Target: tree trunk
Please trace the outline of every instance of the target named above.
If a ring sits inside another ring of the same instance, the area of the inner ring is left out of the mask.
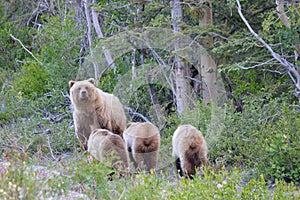
[[[200,61],[201,65],[200,69],[198,68],[200,74],[201,72],[202,90],[202,95],[204,100],[207,106],[212,100],[213,104],[217,102],[217,87],[216,83],[217,77],[217,66],[214,60],[211,55],[210,55],[205,51],[202,55],[201,53]],[[211,3],[208,2],[207,1],[202,10],[203,11],[202,15],[200,19],[200,25],[205,26],[211,25],[212,23],[212,14]],[[204,48],[209,48],[213,46],[213,42],[211,38],[210,37],[206,37],[206,39],[204,43],[205,44]]]
[[[151,78],[151,76],[149,73],[147,76],[148,89],[148,93],[149,92],[152,104],[154,108],[155,115],[160,128],[164,126],[165,122],[164,120],[164,116],[156,94],[153,86],[150,82]]]
[[[91,7],[93,23],[95,30],[99,39],[104,38],[102,31],[99,24],[98,15],[93,8],[94,7]],[[104,49],[104,55],[108,64],[109,67],[114,69],[115,74],[116,72],[116,67],[114,63],[114,60],[113,60],[111,55],[109,51]],[[95,0],[93,0],[93,3],[95,3]]]
[[[90,16],[90,12],[88,6],[89,2],[90,1],[86,0],[84,2],[85,16],[86,14],[87,29],[88,27],[87,33],[88,41],[90,50],[90,54],[93,55],[92,46],[93,41],[92,38],[92,22]],[[98,77],[99,73],[98,72],[98,68],[97,64],[93,62],[94,73],[94,77],[96,81],[96,84],[98,84]]]
[[[183,61],[178,55],[175,55],[174,59],[175,67],[175,75],[176,93],[175,95],[177,108],[178,116],[179,116],[184,112],[185,112],[188,106],[189,89],[189,85],[185,77],[187,73],[187,69],[184,62]],[[173,29],[175,34],[182,31],[182,27],[181,29],[180,24],[182,22],[183,14],[182,8],[180,0],[175,0],[171,1],[171,3],[172,8],[171,13]],[[181,48],[180,45],[180,41],[179,39],[175,45],[175,51],[177,51]]]

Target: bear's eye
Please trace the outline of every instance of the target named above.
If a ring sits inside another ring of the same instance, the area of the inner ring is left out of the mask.
[[[85,87],[86,90],[88,90],[88,87]]]
[[[81,90],[81,87],[79,87],[78,90]]]

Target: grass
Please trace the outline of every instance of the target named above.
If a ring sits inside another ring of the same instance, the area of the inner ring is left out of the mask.
[[[1,199],[56,199],[60,198],[65,199],[297,199],[300,197],[297,186],[280,181],[277,181],[272,185],[264,180],[263,174],[257,179],[249,172],[242,171],[236,168],[229,172],[224,168],[217,171],[208,167],[203,169],[203,176],[197,176],[194,180],[184,179],[163,171],[148,174],[144,172],[124,177],[118,177],[115,175],[112,181],[109,181],[107,174],[112,171],[102,163],[97,162],[96,160],[88,161],[89,156],[85,154],[76,153],[76,156],[55,162],[49,163],[44,166],[32,166],[28,161],[26,155],[14,154],[8,160],[0,163],[0,195]]]

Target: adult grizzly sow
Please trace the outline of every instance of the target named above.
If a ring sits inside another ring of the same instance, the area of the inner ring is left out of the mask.
[[[208,150],[207,147],[206,142],[201,132],[191,125],[180,125],[174,133],[172,140],[172,145],[173,149],[172,151],[172,155],[176,160],[176,167],[180,175],[191,178],[195,175],[196,169],[203,165],[207,164],[207,154]]]
[[[91,134],[88,141],[88,152],[94,157],[101,162],[108,162],[113,168],[121,170],[127,170],[129,167],[129,157],[124,141],[120,136],[109,131],[105,129],[95,129]]]
[[[157,164],[158,158],[158,154],[160,146],[160,133],[158,128],[149,122],[145,122],[141,123],[139,122],[137,123],[129,123],[123,134],[124,139],[129,153],[130,159],[133,161],[134,165],[137,169],[150,171],[151,169],[155,169]]]
[[[80,81],[69,81],[70,93],[70,98],[72,103],[74,107],[73,116],[75,127],[75,131],[82,144],[83,144],[85,149],[87,149],[87,142],[92,131],[98,128],[106,129],[121,136],[126,126],[126,117],[124,112],[123,107],[118,98],[112,94],[108,94],[95,87],[95,81],[92,77],[91,79]]]

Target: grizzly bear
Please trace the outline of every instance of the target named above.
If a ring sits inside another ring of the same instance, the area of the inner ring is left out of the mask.
[[[145,170],[150,171],[151,169],[155,170],[157,164],[158,158],[158,154],[160,146],[160,133],[158,128],[149,122],[138,122],[136,123],[129,123],[124,131],[123,135],[130,158],[134,164],[135,168],[139,170]]]
[[[192,178],[196,174],[196,169],[207,163],[207,154],[208,150],[207,147],[206,142],[201,132],[191,125],[180,125],[175,131],[172,140],[172,155],[176,161],[176,166],[177,170],[181,176]]]
[[[107,129],[113,133],[121,135],[126,127],[126,118],[124,110],[122,105],[117,97],[111,94],[106,93],[102,91],[95,86],[95,81],[92,77],[91,79],[80,81],[69,81],[70,93],[70,98],[72,103],[74,107],[73,113],[73,117],[75,126],[75,131],[79,139],[83,145],[85,150],[87,147],[87,143],[89,136],[94,129],[100,128]]]
[[[125,170],[129,169],[129,157],[127,149],[123,139],[118,135],[113,133],[106,129],[95,129],[91,134],[88,141],[88,152],[94,157],[101,162],[105,162],[113,167],[113,168],[121,170]]]

